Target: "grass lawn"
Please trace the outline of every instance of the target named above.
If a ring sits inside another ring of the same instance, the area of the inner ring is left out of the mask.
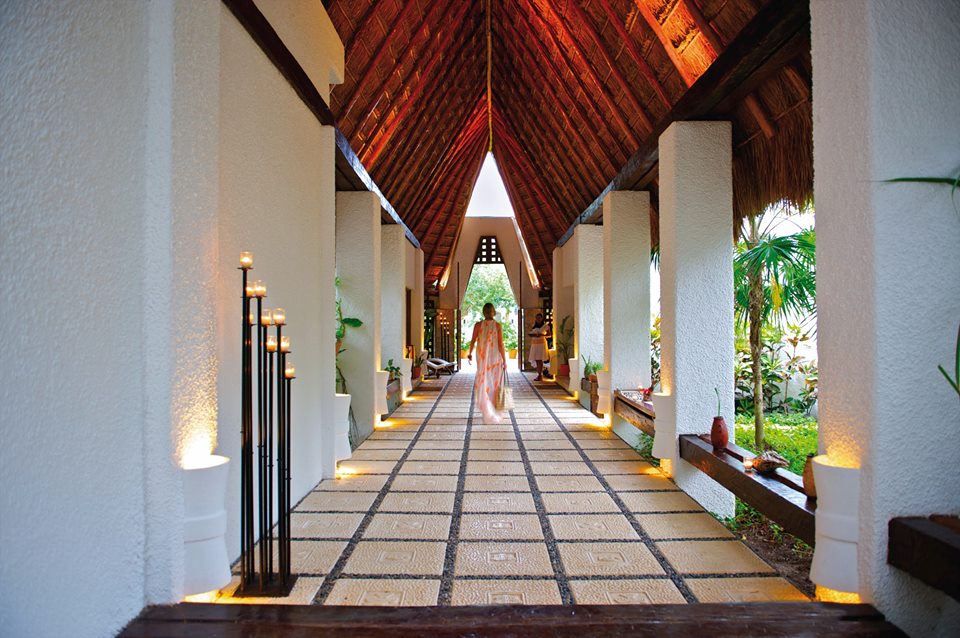
[[[775,450],[791,463],[787,469],[797,474],[802,473],[807,454],[817,454],[817,418],[798,414],[767,413],[765,417],[764,435],[767,448]],[[736,433],[735,440],[738,445],[757,453],[754,443],[753,414],[739,414],[736,418]]]

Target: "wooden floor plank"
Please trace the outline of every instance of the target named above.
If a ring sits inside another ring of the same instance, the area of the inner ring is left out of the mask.
[[[822,603],[739,603],[731,604],[664,605],[449,607],[410,607],[406,608],[309,606],[192,604],[148,608],[119,635],[123,638],[159,638],[169,636],[221,636],[225,638],[256,636],[342,636],[375,638],[425,636],[433,638],[451,638],[457,636],[494,636],[563,637],[606,636],[612,638],[651,635],[660,637],[702,635],[737,638],[747,635],[782,636],[904,636],[902,632],[888,622],[871,606]]]

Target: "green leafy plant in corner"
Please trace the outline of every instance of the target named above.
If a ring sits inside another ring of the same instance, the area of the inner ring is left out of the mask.
[[[337,325],[336,332],[336,344],[335,348],[336,364],[336,391],[340,393],[347,393],[346,381],[339,366],[339,356],[344,351],[343,344],[348,328],[358,328],[363,326],[363,322],[359,318],[353,317],[343,317],[342,302],[340,293],[341,281],[339,277],[335,277],[336,297],[336,301],[335,305]]]
[[[939,370],[956,393],[960,398],[960,327],[958,327],[958,331],[956,347],[954,376],[952,378],[945,368],[941,365],[937,365]]]
[[[400,368],[394,364],[394,361],[391,357],[384,368],[384,370],[390,373],[389,376],[389,380],[392,381],[400,378],[402,375]]]
[[[582,369],[584,378],[588,378],[592,375],[597,373],[602,367],[601,363],[593,360],[585,354],[582,358],[583,362]]]
[[[574,327],[572,319],[570,315],[566,315],[562,320],[556,332],[556,346],[558,358],[560,364],[565,364],[570,357],[572,340],[574,332]]]

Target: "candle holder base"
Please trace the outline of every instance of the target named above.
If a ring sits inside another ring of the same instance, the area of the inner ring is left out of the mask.
[[[235,590],[233,596],[239,598],[278,598],[288,596],[292,590],[298,578],[297,576],[291,575],[288,579],[286,585],[280,582],[279,578],[275,576],[261,589],[259,583],[255,582],[249,584],[245,587],[242,585]]]

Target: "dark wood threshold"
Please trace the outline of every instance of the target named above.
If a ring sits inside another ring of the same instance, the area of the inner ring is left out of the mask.
[[[655,433],[655,413],[650,407],[642,402],[639,391],[622,391],[618,389],[614,394],[614,412],[619,416],[649,436],[653,437]]]
[[[892,519],[888,525],[889,536],[887,563],[903,570],[927,584],[960,601],[960,518],[953,516],[932,516],[927,518],[921,517],[904,517]]]
[[[680,457],[701,470],[750,505],[794,535],[813,546],[815,537],[815,519],[816,499],[809,499],[804,492],[800,476],[778,468],[775,474],[768,476],[762,475],[753,470],[744,470],[743,460],[755,457],[752,453],[730,442],[725,450],[715,452],[707,435],[680,435]]]
[[[590,410],[597,418],[603,418],[603,415],[598,412],[599,394],[599,388],[598,383],[587,378],[581,378],[581,390],[589,394],[590,400]]]
[[[335,636],[339,638],[410,638],[414,637],[449,638],[464,636],[501,637],[572,637],[602,636],[608,638],[652,636],[659,638],[702,636],[718,638],[809,636],[851,637],[874,636],[906,636],[871,606],[828,603],[753,603],[670,605],[489,606],[481,607],[409,607],[405,608],[314,606],[188,604],[148,607],[120,634],[120,638],[148,638],[217,636],[222,638],[283,636],[289,638]]]

